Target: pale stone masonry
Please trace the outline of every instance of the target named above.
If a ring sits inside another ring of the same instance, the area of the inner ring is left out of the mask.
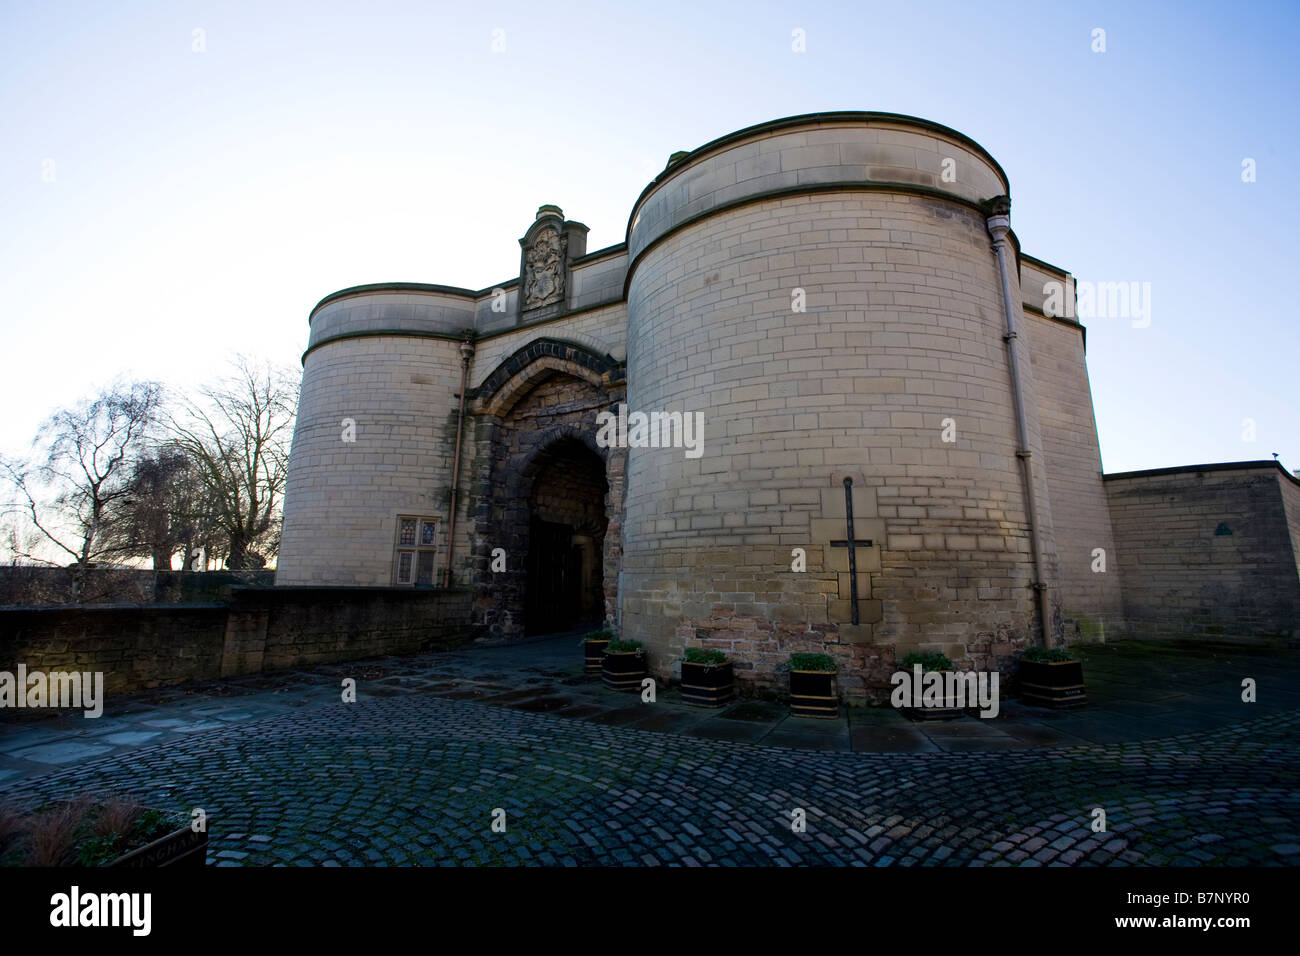
[[[1126,619],[1145,636],[1293,642],[1300,638],[1300,576],[1297,571],[1300,548],[1300,482],[1274,462],[1256,461],[1106,475],[1105,486],[1115,527],[1118,562],[1124,585],[1123,600]]]
[[[521,237],[519,275],[483,291],[412,283],[356,287],[327,296],[313,311],[286,501],[277,583],[380,587],[473,586],[476,618],[497,639],[607,623],[647,645],[652,672],[671,679],[686,646],[721,647],[751,685],[777,682],[777,666],[796,650],[824,651],[839,660],[844,695],[874,696],[909,650],[942,650],[964,667],[1008,669],[1020,647],[1123,635],[1136,542],[1111,526],[1117,485],[1104,485],[1080,324],[1046,314],[1051,283],[1073,292],[1069,273],[1021,253],[1014,233],[1004,261],[995,256],[1011,191],[1001,166],[969,137],[925,120],[880,113],[823,113],[775,121],[730,134],[672,160],[632,206],[625,243],[588,253],[585,226],[544,205]],[[680,447],[609,447],[598,439],[598,414],[622,411],[703,416],[703,442],[697,456]],[[857,601],[850,574],[845,480],[852,495]],[[1296,510],[1277,512],[1284,537]]]

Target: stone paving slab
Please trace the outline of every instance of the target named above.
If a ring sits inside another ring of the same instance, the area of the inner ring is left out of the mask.
[[[686,735],[711,739],[754,742],[770,732],[770,728],[765,724],[737,721],[704,721],[685,728],[681,732]]]
[[[1029,749],[1032,745],[1025,741],[1003,736],[994,739],[963,737],[931,737],[932,742],[941,750],[950,753],[984,752],[1008,750]]]
[[[997,721],[976,718],[929,722],[923,732],[932,739],[954,737],[975,737],[996,740],[1005,740],[1007,734],[996,725]]]
[[[108,746],[91,744],[68,740],[49,743],[14,751],[9,754],[12,758],[40,763],[61,765],[84,760],[109,753],[112,748]]]
[[[914,753],[935,752],[940,749],[931,739],[917,729],[905,727],[897,728],[850,728],[850,746],[854,752],[871,753]]]
[[[161,732],[152,732],[125,731],[103,735],[104,742],[113,745],[138,745],[157,738],[161,736]]]
[[[1065,746],[1077,745],[1089,742],[1082,738],[1066,732],[1058,728],[1028,721],[1013,723],[1001,729],[1009,736],[1040,747]]]

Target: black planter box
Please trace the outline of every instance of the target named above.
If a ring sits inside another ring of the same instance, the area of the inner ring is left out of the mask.
[[[1020,698],[1024,703],[1058,709],[1063,709],[1080,706],[1086,703],[1081,661],[1042,662],[1021,660],[1018,674]]]
[[[173,866],[185,869],[205,866],[208,841],[207,831],[195,833],[188,825],[126,854],[107,864],[108,867],[137,868],[151,868]]]
[[[791,713],[795,716],[834,719],[838,717],[839,710],[834,671],[807,671],[791,669],[790,674]]]
[[[606,686],[616,690],[629,691],[640,691],[642,680],[647,676],[646,659],[643,651],[628,651],[626,652],[605,652],[602,664],[602,679]]]
[[[590,640],[584,642],[584,656],[585,661],[584,672],[588,674],[601,674],[605,650],[610,641],[606,640]]]
[[[925,721],[948,720],[959,718],[965,714],[965,708],[961,706],[955,696],[949,697],[947,693],[947,674],[952,671],[938,672],[944,680],[944,686],[942,692],[943,706],[930,706],[918,708],[912,707],[905,707],[899,708],[904,715],[915,721]]]
[[[681,688],[683,700],[690,705],[704,707],[721,707],[735,698],[734,672],[733,663],[727,662],[712,666],[682,661]]]

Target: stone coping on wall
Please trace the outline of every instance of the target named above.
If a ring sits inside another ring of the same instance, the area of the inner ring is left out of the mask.
[[[263,586],[238,585],[224,587],[222,591],[228,591],[232,600],[241,602],[256,601],[283,603],[293,600],[298,594],[307,593],[322,597],[337,593],[339,597],[376,596],[427,596],[431,594],[470,594],[470,589],[462,587],[435,588],[349,586],[311,586],[289,585]],[[124,610],[172,612],[180,610],[229,609],[232,601],[203,602],[149,603],[132,602],[38,605],[0,605],[0,615],[16,612],[64,612],[79,613],[120,611]]]
[[[425,595],[437,593],[468,593],[472,589],[461,587],[368,586],[348,585],[277,585],[270,587],[262,587],[238,585],[229,588],[232,595],[257,594],[284,595],[300,592],[309,592],[316,593],[329,592],[379,594],[412,594]]]
[[[930,120],[905,114],[874,111],[825,111],[791,116],[763,122],[721,136],[685,153],[669,163],[644,189],[633,206],[626,231],[626,242],[631,247],[631,237],[638,210],[651,193],[665,182],[707,157],[753,139],[803,128],[845,126],[849,125],[904,128],[918,133],[940,136],[962,146],[987,164],[1001,181],[1001,194],[1009,194],[1009,179],[1000,164],[983,146],[961,132]]]
[[[847,188],[916,192],[973,206],[1010,192],[1007,176],[990,154],[967,136],[936,123],[902,114],[847,111],[809,114],[759,124],[707,143],[668,166],[643,192],[634,204],[627,228],[630,273],[643,252],[666,235],[704,215],[723,211],[765,197]],[[950,161],[957,173],[949,178],[942,167]]]
[[[51,612],[78,613],[107,612],[128,610],[147,611],[165,611],[213,609],[228,609],[230,605],[226,602],[191,602],[167,604],[163,603],[137,603],[121,602],[115,603],[61,604],[55,605],[10,605],[0,606],[0,615],[18,612]],[[254,588],[248,590],[260,590]]]
[[[1272,469],[1300,488],[1300,480],[1276,460],[1252,460],[1254,461],[1226,462],[1177,466],[1143,470],[1103,474],[1103,481],[1115,481],[1127,479],[1182,474],[1239,470]]]

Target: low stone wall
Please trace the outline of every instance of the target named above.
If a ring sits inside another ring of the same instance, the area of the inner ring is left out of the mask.
[[[1300,483],[1273,461],[1256,461],[1105,475],[1126,619],[1130,635],[1137,638],[1189,638],[1277,644],[1300,638],[1300,573],[1297,562],[1297,546],[1287,520],[1300,510]]]
[[[14,672],[20,662],[30,671],[103,671],[107,694],[120,694],[146,688],[364,658],[453,648],[472,638],[470,592],[460,589],[281,588],[231,587],[227,602],[205,604],[0,608],[0,671]]]
[[[179,571],[107,567],[91,569],[80,604],[162,603],[167,604],[216,602],[222,599],[223,589],[233,586],[274,586],[274,570],[218,571]],[[26,566],[2,566],[0,570],[0,606],[37,606],[73,604],[73,569],[64,567]]]
[[[21,566],[0,566],[0,606],[39,606],[74,603],[74,573],[69,567]],[[88,573],[82,603],[145,603],[153,601],[155,571],[140,569],[96,568]]]
[[[25,664],[28,671],[103,671],[106,692],[114,693],[217,676],[220,672],[227,608],[221,604],[179,606],[138,605],[121,607],[0,609],[0,670],[15,673],[17,664]]]
[[[271,588],[275,583],[275,570],[258,570],[232,571],[153,571],[153,602],[166,604],[203,603],[223,600],[229,589],[235,587]]]

